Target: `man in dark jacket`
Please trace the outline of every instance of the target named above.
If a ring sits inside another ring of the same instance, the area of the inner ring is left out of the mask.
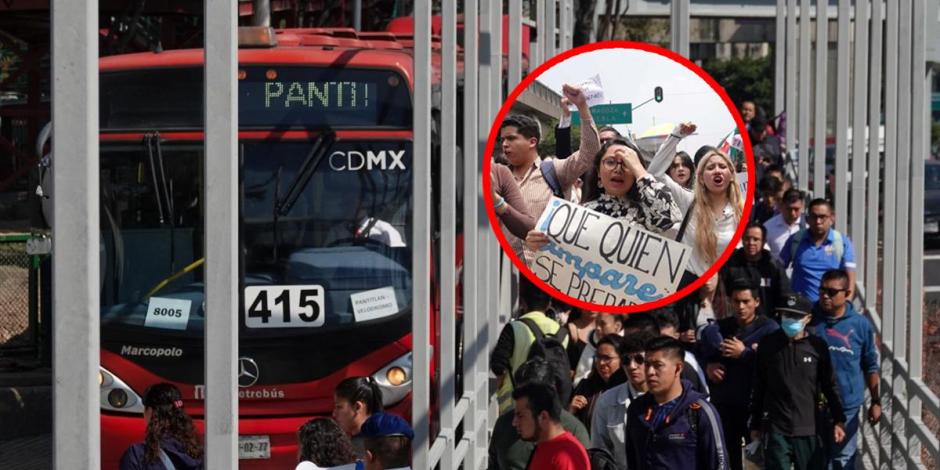
[[[701,354],[710,386],[711,400],[720,415],[724,434],[729,450],[730,466],[732,470],[742,470],[743,464],[740,451],[742,440],[749,439],[747,431],[748,410],[744,405],[750,399],[757,347],[757,343],[765,336],[779,329],[778,324],[773,320],[756,312],[760,305],[757,288],[748,279],[737,279],[730,286],[731,309],[734,315],[720,320],[705,327],[700,344]]]
[[[781,329],[762,338],[758,345],[751,405],[751,436],[753,440],[763,439],[765,444],[765,470],[788,470],[792,467],[796,470],[825,468],[825,453],[818,433],[832,433],[834,443],[841,443],[845,436],[845,419],[842,403],[834,380],[832,365],[827,345],[822,339],[807,332],[806,327],[810,320],[812,303],[800,294],[787,295],[777,310],[781,315]],[[824,429],[816,419],[817,403],[821,393],[834,423],[831,429]]]
[[[822,276],[819,302],[814,306],[812,325],[813,332],[827,343],[842,401],[843,409],[846,419],[846,439],[840,444],[831,445],[829,456],[831,469],[854,469],[858,445],[859,411],[864,402],[864,390],[867,386],[873,400],[868,410],[868,421],[873,424],[880,420],[881,410],[879,392],[880,374],[879,360],[872,327],[870,321],[856,312],[852,304],[847,298],[848,273],[841,270],[830,270]]]
[[[766,240],[766,230],[763,225],[752,221],[747,226],[742,237],[742,248],[735,250],[727,262],[719,272],[724,285],[729,286],[739,279],[747,279],[758,288],[759,298],[759,305],[757,313],[764,316],[771,317],[782,296],[790,291],[789,280],[781,261],[763,248]]]
[[[653,339],[647,344],[644,363],[647,377],[648,393],[631,402],[627,410],[626,439],[627,467],[632,470],[673,469],[709,469],[726,470],[728,466],[728,456],[717,412],[711,404],[705,400],[705,396],[692,390],[689,383],[680,379],[684,355],[681,343],[673,338],[662,336]]]

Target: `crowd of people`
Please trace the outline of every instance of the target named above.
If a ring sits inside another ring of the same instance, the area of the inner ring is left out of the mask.
[[[295,470],[409,470],[411,461],[411,442],[415,435],[405,418],[383,411],[381,390],[372,377],[351,377],[339,382],[334,394],[334,409],[331,418],[321,417],[310,419],[298,429],[298,463]],[[190,416],[184,411],[181,393],[177,387],[168,383],[159,383],[147,388],[143,397],[146,428],[144,441],[133,445],[123,455],[120,462],[120,470],[196,470],[204,468],[203,449]]]
[[[745,197],[735,179],[742,166],[714,147],[703,147],[693,156],[675,150],[682,138],[695,130],[694,123],[680,124],[651,157],[610,127],[596,131],[579,89],[565,86],[565,97],[581,114],[580,148],[565,159],[538,156],[539,127],[523,116],[509,116],[500,127],[502,162],[491,166],[504,184],[494,191],[494,200],[517,254],[526,260],[549,240],[533,226],[552,194],[676,239],[694,248],[684,282],[690,282],[708,270],[731,240],[739,224],[746,224],[742,239],[727,262],[697,292],[665,308],[624,316],[573,308],[556,301],[525,278],[519,280],[519,309],[502,331],[491,355],[491,370],[498,378],[499,417],[490,442],[489,469],[743,469],[747,460],[766,469],[846,469],[855,467],[861,418],[875,424],[880,418],[879,363],[873,325],[853,307],[855,276],[854,247],[848,237],[834,228],[834,204],[797,188],[784,171],[780,141],[751,101],[741,106],[755,149],[756,188],[750,219],[742,219]],[[520,191],[510,199],[500,192],[514,182]],[[866,388],[872,400],[862,418]]]
[[[680,140],[697,129],[693,123],[680,124],[651,157],[612,128],[595,128],[582,90],[565,85],[565,102],[576,106],[581,118],[580,147],[566,158],[542,158],[538,153],[541,125],[527,116],[509,116],[500,127],[502,164],[492,164],[494,205],[518,255],[526,260],[548,240],[534,225],[553,194],[692,246],[692,259],[683,282],[690,282],[707,271],[730,242],[739,224],[746,224],[743,237],[727,263],[695,293],[667,307],[627,316],[568,307],[524,278],[519,278],[519,308],[500,334],[489,361],[496,378],[499,415],[492,429],[488,466],[491,470],[742,469],[747,459],[767,469],[854,469],[866,388],[871,399],[864,418],[873,424],[880,419],[879,362],[873,327],[853,306],[855,275],[854,248],[850,239],[832,227],[836,216],[829,200],[809,197],[786,177],[772,129],[747,102],[741,109],[757,145],[763,145],[757,164],[759,179],[750,220],[742,220],[745,196],[734,178],[741,165],[714,147],[703,147],[693,156],[675,150]],[[344,379],[335,390],[332,418],[313,418],[298,429],[298,469],[409,469],[412,431],[405,419],[385,412],[379,387],[369,376]],[[143,395],[146,436],[122,455],[120,469],[202,469],[202,446],[176,386],[164,383],[151,386]],[[561,126],[570,125],[570,116],[562,116]]]

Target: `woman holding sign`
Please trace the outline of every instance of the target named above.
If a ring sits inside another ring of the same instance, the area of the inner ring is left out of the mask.
[[[641,226],[647,230],[656,233],[662,233],[672,228],[681,218],[681,213],[671,194],[663,183],[659,182],[646,171],[639,156],[640,150],[633,144],[621,139],[612,139],[603,145],[597,155],[592,174],[598,178],[587,178],[585,189],[583,206],[609,216]],[[548,236],[541,231],[531,230],[526,237],[526,245],[532,252],[536,252],[549,242]]]

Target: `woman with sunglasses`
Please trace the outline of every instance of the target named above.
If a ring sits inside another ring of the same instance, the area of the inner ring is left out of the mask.
[[[646,230],[656,233],[662,233],[670,229],[681,220],[681,213],[671,194],[663,183],[657,181],[644,167],[640,157],[640,150],[633,144],[621,139],[612,139],[602,146],[595,159],[593,171],[585,174],[585,190],[582,204],[586,207],[609,216],[641,226]],[[531,230],[526,237],[526,244],[531,251],[536,252],[549,241],[547,235],[537,230]]]
[[[626,382],[627,378],[626,374],[621,367],[621,361],[618,350],[624,340],[621,336],[614,334],[603,337],[597,342],[593,368],[586,378],[580,382],[573,393],[573,397],[569,406],[569,411],[577,417],[584,424],[587,429],[591,429],[591,419],[594,409],[594,404],[601,394],[610,389]]]

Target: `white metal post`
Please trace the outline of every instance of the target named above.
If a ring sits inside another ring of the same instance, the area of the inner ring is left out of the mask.
[[[869,222],[865,216],[866,160],[866,106],[868,41],[868,0],[860,0],[855,3],[854,30],[854,55],[852,121],[853,134],[852,140],[851,225],[851,239],[855,247],[857,282],[863,281],[867,258],[866,251],[865,224]],[[877,124],[867,131],[877,133],[878,128]],[[876,148],[871,151],[878,152]]]
[[[908,430],[909,447],[908,455],[921,456],[921,438],[916,431],[924,428],[922,421],[922,403],[917,388],[923,385],[923,330],[920,326],[923,321],[923,233],[925,189],[925,159],[929,151],[929,92],[932,81],[932,74],[926,64],[926,0],[913,0],[912,11],[912,37],[911,50],[912,56],[911,79],[911,144],[910,203],[911,215],[910,232],[911,254],[910,285],[911,289],[910,316],[910,343],[909,374],[914,384],[909,392],[908,414],[915,422]],[[938,462],[935,444],[933,455],[934,462]]]
[[[455,355],[456,347],[456,269],[455,265],[456,251],[456,200],[457,176],[456,171],[457,149],[456,135],[457,115],[456,84],[456,54],[444,53],[442,57],[441,148],[441,170],[439,187],[441,192],[440,217],[441,223],[440,276],[440,382],[439,387],[441,426],[439,441],[443,438],[443,454],[440,462],[442,468],[457,468],[458,464],[455,458],[455,433],[458,419],[455,415],[456,379]],[[457,51],[456,33],[456,2],[442,2],[442,51]],[[466,178],[463,184],[469,184]]]
[[[689,0],[672,0],[671,5],[671,49],[675,52],[685,57],[689,57],[689,28],[690,21]]]
[[[556,53],[556,0],[541,0],[546,3],[545,10],[545,26],[547,34],[545,37],[543,62],[552,58]],[[510,5],[519,1],[509,0]]]
[[[850,80],[849,71],[850,49],[850,0],[839,0],[838,9],[837,73],[836,102],[836,139],[834,187],[838,188],[833,195],[837,217],[835,222],[835,228],[843,233],[847,233],[848,208],[847,199],[848,194],[846,180],[848,172],[847,157],[848,150],[849,102]],[[821,198],[825,193],[820,193]]]
[[[785,143],[788,152],[792,155],[797,146],[798,118],[796,91],[798,86],[797,81],[797,40],[799,36],[796,28],[797,0],[787,0],[786,29],[785,91],[786,130]],[[803,168],[806,162],[799,162],[798,184],[803,186],[807,184],[806,174]]]
[[[477,181],[479,154],[478,116],[479,112],[478,71],[480,66],[478,40],[478,26],[481,21],[464,21],[464,47],[465,67],[464,72],[463,193],[463,218],[464,222],[462,283],[463,289],[463,323],[464,361],[463,368],[465,388],[464,395],[469,397],[470,401],[464,422],[464,444],[468,449],[464,468],[479,469],[485,464],[486,434],[486,419],[480,408],[486,406],[486,395],[477,392],[485,382],[486,370],[481,367],[482,356],[487,352],[479,340],[480,316],[476,314],[480,304],[478,299],[479,251],[476,230],[479,191],[479,185],[468,182]],[[464,18],[478,18],[478,0],[466,0],[464,4]]]
[[[880,164],[882,160],[880,149],[882,144],[880,127],[881,117],[882,66],[883,4],[880,0],[873,0],[871,4],[871,45],[869,57],[869,69],[870,73],[869,88],[869,136],[868,143],[869,147],[868,162],[869,171],[867,208],[868,218],[865,252],[868,263],[865,268],[865,274],[866,302],[872,302],[868,299],[874,299],[878,290],[878,258],[879,232],[878,227],[881,219],[878,215],[880,200]]]
[[[53,226],[55,230],[53,257],[53,309],[56,313],[53,325],[53,433],[53,459],[55,468],[98,468],[100,464],[100,394],[96,379],[99,371],[100,304],[99,289],[99,233],[98,46],[98,1],[76,2],[65,0],[52,0],[52,101],[54,174]]]
[[[827,135],[827,106],[828,84],[827,80],[828,42],[828,9],[826,0],[817,0],[816,9],[816,56],[814,114],[814,163],[812,171],[813,188],[819,196],[824,195],[826,172],[825,168]],[[807,141],[807,150],[809,147],[808,138]]]
[[[430,275],[431,189],[430,163],[431,147],[431,1],[417,1],[414,10],[414,93],[413,120],[414,144],[413,183],[414,193],[412,269],[414,273],[412,294],[413,340],[412,422],[414,430],[414,439],[412,443],[412,459],[414,468],[431,468],[429,461],[430,429],[429,413],[430,399],[430,350],[427,346],[431,337],[429,317],[430,309]]]
[[[785,81],[786,35],[786,0],[777,0],[776,5],[775,32],[774,54],[775,62],[774,97],[774,117],[779,115],[785,110],[785,95],[786,87]]]
[[[508,25],[508,47],[509,51],[508,58],[508,82],[507,86],[511,91],[521,81],[522,73],[522,56],[521,52],[522,38],[522,1],[509,0]]]
[[[793,129],[798,133],[797,140],[799,144],[798,152],[801,185],[805,186],[810,178],[804,178],[804,169],[808,171],[809,156],[811,96],[811,80],[810,63],[812,46],[811,29],[812,21],[810,7],[810,0],[800,0],[799,29],[799,56],[798,79],[799,88],[797,92],[798,108],[793,114],[799,114],[798,127]],[[815,188],[817,194],[824,195],[820,187]],[[821,116],[817,115],[816,119],[825,119],[825,113]]]
[[[237,4],[227,0],[207,0],[205,4],[205,110],[205,181],[206,207],[212,209],[205,218],[205,246],[206,262],[205,293],[206,297],[205,354],[204,364],[206,385],[205,415],[206,468],[236,468],[238,464],[237,447],[238,425],[237,369],[238,347],[238,214],[238,153],[237,140],[238,106],[236,80],[237,60]]]
[[[547,42],[547,38],[549,34],[546,24],[546,9],[544,0],[534,0],[535,5],[536,37],[536,42],[531,48],[530,69],[533,70],[542,64],[546,59],[544,54],[545,48],[544,44]]]

